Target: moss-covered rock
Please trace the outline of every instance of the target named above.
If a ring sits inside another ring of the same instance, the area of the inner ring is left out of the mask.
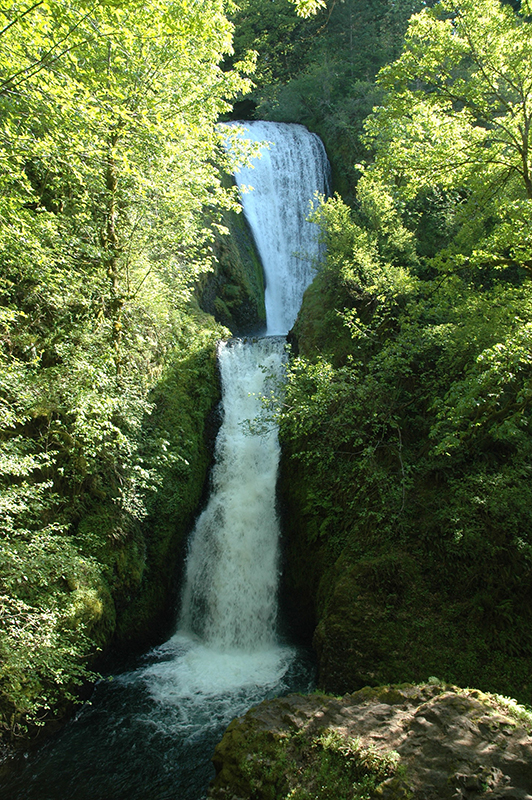
[[[266,319],[264,300],[264,279],[262,265],[256,249],[252,234],[243,213],[225,212],[223,222],[229,234],[217,233],[214,246],[217,262],[214,272],[208,274],[198,291],[198,296],[201,307],[207,312],[213,315],[218,322],[230,329],[233,334],[240,335],[257,332],[265,327]]]
[[[212,417],[219,398],[219,380],[216,358],[217,343],[224,330],[218,327],[208,315],[196,313],[183,330],[183,347],[175,352],[149,398],[154,407],[143,423],[141,452],[143,463],[154,472],[154,482],[146,493],[146,515],[141,522],[107,502],[95,506],[79,523],[76,538],[82,551],[92,557],[101,568],[101,585],[113,601],[106,623],[99,623],[98,645],[104,648],[112,644],[141,645],[153,639],[158,622],[164,623],[179,561],[183,554],[184,544],[203,494],[212,454]]]
[[[158,463],[159,480],[147,496],[147,516],[140,527],[144,545],[144,567],[137,593],[122,611],[117,626],[117,638],[123,642],[148,640],[155,621],[165,613],[179,562],[183,557],[186,537],[192,525],[204,492],[212,454],[216,424],[214,418],[220,392],[216,353],[218,340],[227,332],[212,323],[212,318],[202,315],[195,327],[193,339],[185,332],[186,347],[175,355],[150,397],[155,406],[144,426],[144,456],[149,461],[155,459]]]
[[[368,685],[406,681],[420,682],[429,674],[441,674],[451,681],[519,697],[520,701],[529,703],[532,698],[529,663],[520,650],[503,646],[495,639],[499,632],[487,628],[485,618],[471,614],[471,603],[457,591],[454,598],[441,586],[437,576],[419,550],[412,551],[373,532],[366,535],[349,527],[348,518],[338,544],[318,532],[324,521],[323,513],[311,503],[315,493],[314,475],[289,459],[289,451],[285,448],[279,484],[283,517],[284,565],[282,584],[282,598],[292,623],[303,638],[311,639],[318,658],[318,685],[327,692],[342,693]]]
[[[305,356],[314,356],[318,353],[329,357],[336,366],[342,364],[353,346],[349,332],[339,315],[339,311],[344,311],[347,303],[354,307],[354,297],[349,304],[349,291],[337,274],[331,271],[320,270],[304,293],[301,309],[293,328],[288,337],[295,353]]]
[[[213,760],[217,773],[209,792],[210,800],[344,800],[428,800],[458,800],[462,798],[527,798],[532,782],[532,715],[505,698],[472,690],[463,690],[433,680],[420,686],[403,685],[366,688],[339,698],[316,694],[306,697],[298,695],[266,701],[231,723],[215,751]]]

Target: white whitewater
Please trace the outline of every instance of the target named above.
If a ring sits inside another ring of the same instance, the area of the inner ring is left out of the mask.
[[[176,655],[145,670],[150,690],[161,702],[183,702],[185,697],[220,697],[243,688],[277,686],[295,652],[278,642],[276,633],[279,562],[279,524],[275,506],[275,492],[279,455],[277,430],[250,432],[248,422],[259,416],[262,396],[268,392],[268,382],[281,377],[284,352],[284,337],[295,320],[304,291],[312,279],[319,252],[316,225],[307,221],[312,201],[328,190],[328,162],[321,140],[302,126],[267,122],[235,123],[240,137],[264,144],[251,166],[238,170],[236,178],[242,190],[242,205],[262,259],[266,285],[267,338],[251,341],[233,340],[220,344],[219,357],[222,385],[223,419],[216,443],[211,493],[206,508],[198,519],[189,546],[178,631],[165,647],[170,657],[173,647]]]
[[[312,279],[319,252],[316,225],[307,221],[313,199],[328,190],[328,162],[320,139],[300,125],[263,122],[236,123],[240,136],[263,144],[260,157],[237,173],[237,182],[247,190],[242,193],[243,208],[259,250],[266,278],[267,337],[253,341],[232,340],[221,345],[218,357],[221,371],[223,419],[216,443],[211,493],[207,506],[199,518],[190,541],[177,642],[183,647],[188,637],[198,645],[188,652],[188,659],[194,659],[197,679],[196,692],[225,691],[246,685],[275,685],[292,657],[292,649],[280,646],[276,638],[277,590],[279,567],[279,524],[274,503],[279,454],[277,430],[251,432],[245,422],[255,419],[261,411],[261,396],[268,393],[268,382],[281,377],[284,354],[284,337],[296,318],[304,291]],[[187,672],[187,685],[194,684],[193,672]],[[200,649],[206,666],[200,666]]]
[[[226,651],[233,649],[251,651],[275,644],[278,525],[275,504],[275,489],[279,451],[276,430],[265,431],[262,435],[251,435],[242,421],[254,419],[260,413],[260,396],[266,393],[270,376],[280,378],[282,349],[276,339],[261,339],[252,344],[237,340],[222,344],[219,355],[223,395],[224,418],[216,443],[216,463],[213,471],[211,497],[207,507],[198,520],[187,563],[187,577],[182,604],[181,627],[198,635],[206,642]]]
[[[307,220],[316,196],[329,194],[329,163],[321,140],[302,125],[258,121],[234,124],[243,127],[242,137],[256,143],[265,143],[260,149],[260,157],[252,159],[250,167],[240,167],[234,176],[241,190],[241,200],[245,214],[253,233],[265,274],[265,300],[267,319],[267,335],[286,335],[292,326],[299,310],[304,290],[312,280],[316,263],[319,257],[318,231],[316,225]]]

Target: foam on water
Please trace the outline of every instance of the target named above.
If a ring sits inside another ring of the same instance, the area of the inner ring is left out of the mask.
[[[280,682],[294,656],[293,647],[274,646],[247,652],[237,649],[228,651],[214,648],[178,632],[164,647],[163,659],[120,678],[123,682],[144,680],[151,698],[162,705],[179,705],[186,699],[192,699],[197,702],[220,695],[225,695],[258,686],[274,686]]]

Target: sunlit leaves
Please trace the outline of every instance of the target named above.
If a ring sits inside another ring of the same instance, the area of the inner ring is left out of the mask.
[[[497,0],[445,0],[411,18],[402,57],[381,71],[378,82],[387,90],[385,100],[367,121],[367,134],[376,152],[374,170],[391,186],[396,197],[408,200],[432,187],[462,191],[461,207],[456,210],[463,230],[460,247],[474,247],[489,229],[489,241],[479,246],[507,258],[511,249],[514,261],[528,265],[532,252],[522,239],[523,227],[509,209],[521,203],[521,213],[532,198],[531,162],[532,130],[532,26],[525,18]]]
[[[291,0],[296,7],[298,15],[304,18],[307,18],[319,12],[321,9],[326,8],[327,4],[326,0]]]
[[[115,523],[102,531],[99,552],[112,542],[117,549],[145,516],[145,495],[161,483],[161,472],[175,462],[191,470],[183,453],[194,446],[192,430],[183,431],[179,452],[141,454],[141,428],[154,406],[147,398],[175,347],[192,348],[195,334],[183,335],[196,278],[212,267],[212,227],[223,208],[235,206],[235,192],[223,188],[219,170],[224,158],[216,122],[234,95],[249,86],[238,70],[219,68],[223,57],[231,51],[232,27],[225,16],[223,0],[106,0],[97,4],[83,0],[28,0],[4,8],[0,25],[0,395],[0,580],[5,622],[0,647],[5,668],[0,674],[0,713],[11,717],[11,727],[38,720],[39,712],[61,701],[86,672],[82,664],[112,632],[114,607],[102,576],[106,569],[80,549],[74,537],[78,521],[98,503]]]

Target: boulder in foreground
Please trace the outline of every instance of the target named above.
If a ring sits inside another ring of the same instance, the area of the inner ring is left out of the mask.
[[[512,701],[499,696],[437,683],[427,685],[368,688],[340,697],[315,694],[307,696],[295,695],[266,701],[231,723],[215,751],[213,761],[217,774],[208,793],[209,800],[369,800],[379,798],[394,800],[532,800],[532,714]]]

